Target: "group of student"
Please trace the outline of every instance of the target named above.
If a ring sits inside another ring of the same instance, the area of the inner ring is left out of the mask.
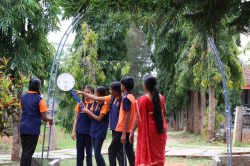
[[[107,95],[106,87],[99,86],[94,90],[89,85],[84,86],[83,91],[76,90],[76,95],[84,95],[84,100],[80,104],[78,103],[75,108],[76,113],[72,133],[72,140],[76,139],[77,157],[77,166],[82,166],[83,164],[85,152],[86,150],[86,158],[87,166],[92,166],[92,148],[94,152],[97,166],[107,166],[101,152],[102,146],[107,134],[108,126],[112,132],[112,140],[108,149],[109,165],[112,166],[116,166],[116,160],[118,160],[119,165],[122,166],[126,165],[126,156],[128,159],[130,166],[139,165],[156,165],[163,166],[165,161],[165,147],[167,136],[167,124],[164,118],[166,114],[165,100],[163,96],[159,94],[156,86],[157,82],[155,76],[148,75],[144,77],[143,89],[147,93],[136,100],[131,91],[133,90],[135,83],[133,78],[128,76],[123,78],[120,82],[112,82],[109,89],[110,95]],[[53,124],[53,120],[43,117],[43,113],[46,109],[41,109],[39,104],[38,110],[44,121],[49,121],[51,126]],[[134,132],[138,128],[136,155],[133,148]],[[22,109],[25,101],[21,95],[20,105]],[[21,159],[21,164],[28,160],[27,155],[25,159]],[[26,95],[34,94],[30,88]],[[21,155],[25,154],[24,148]],[[24,114],[22,112],[21,122]]]

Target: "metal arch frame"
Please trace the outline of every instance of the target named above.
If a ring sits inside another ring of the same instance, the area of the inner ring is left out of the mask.
[[[85,15],[84,11],[83,11],[76,16],[68,27],[64,34],[63,35],[57,48],[56,54],[55,54],[51,71],[49,85],[48,91],[47,102],[46,104],[49,109],[49,103],[50,95],[51,91],[53,91],[52,104],[52,108],[47,110],[50,111],[51,111],[51,118],[53,118],[54,114],[54,110],[55,94],[56,84],[58,68],[60,62],[60,58],[65,44],[70,34],[75,26]],[[50,141],[51,133],[51,128],[49,128],[49,136],[48,145],[44,146],[45,140],[45,136],[47,125],[46,127],[46,122],[44,122],[44,132],[42,150],[41,161],[41,165],[43,164],[43,160],[44,148],[48,147],[47,148],[47,160],[49,156]],[[54,67],[56,63],[56,68],[54,78],[54,85],[52,90],[51,88],[51,83],[53,78],[54,68]],[[59,50],[60,48],[60,52],[58,58],[57,57]]]
[[[232,118],[230,108],[230,103],[229,98],[228,91],[225,78],[224,72],[218,51],[214,42],[211,38],[210,36],[206,36],[212,48],[218,63],[220,71],[222,78],[222,82],[224,91],[225,99],[225,103],[226,121],[226,129],[227,147],[227,165],[229,166],[229,158],[230,160],[230,166],[232,166],[232,147],[231,130]],[[229,142],[230,143],[230,147],[229,148],[229,144],[228,146]],[[230,139],[230,140],[227,139],[231,138]],[[229,138],[228,136],[229,133]],[[229,155],[230,152],[230,157]]]
[[[218,63],[220,71],[222,77],[222,81],[224,93],[225,99],[224,98],[225,102],[226,122],[226,131],[227,149],[227,166],[229,166],[229,159],[230,161],[230,166],[232,166],[232,147],[231,130],[232,118],[230,108],[230,103],[227,86],[226,87],[226,82],[223,68],[222,64],[218,51],[214,42],[209,35],[206,35],[206,37],[212,48]],[[190,14],[194,14],[192,12],[184,8],[183,10]],[[229,145],[229,141],[230,141],[230,148]],[[230,157],[229,155],[230,152]],[[229,137],[228,135],[229,133]],[[227,139],[231,139],[229,140]]]
[[[49,106],[49,102],[50,92],[53,91],[52,109],[48,110],[52,112],[51,115],[52,119],[54,115],[55,90],[56,86],[56,81],[58,68],[62,51],[67,40],[70,34],[75,26],[80,20],[82,18],[85,16],[84,11],[76,16],[68,27],[63,36],[59,44],[54,58],[52,67],[51,72],[49,84],[47,100],[47,107]],[[229,166],[229,160],[230,158],[230,166],[232,166],[232,150],[231,129],[231,125],[232,119],[230,109],[230,104],[228,92],[227,88],[226,83],[224,72],[218,51],[215,44],[214,43],[210,36],[207,36],[207,40],[208,40],[212,48],[218,63],[222,77],[222,80],[225,98],[225,105],[226,119],[226,123],[227,153],[227,165]],[[48,146],[47,153],[47,159],[49,155],[50,140],[51,132],[51,127],[49,130],[49,138],[48,145],[44,147],[46,128],[46,121],[44,124],[44,133],[42,151],[41,161],[41,165],[42,165],[43,159],[44,148]],[[50,88],[53,75],[54,67],[54,66],[56,62],[56,67],[54,85],[53,89]],[[57,60],[58,51],[61,46],[61,50],[58,58]],[[230,147],[228,146],[229,142],[230,140]],[[63,40],[64,38],[64,40],[63,44],[61,44]],[[229,141],[228,135],[229,134],[230,139]],[[230,157],[229,158],[229,153],[230,153]],[[66,38],[64,37],[67,36]]]

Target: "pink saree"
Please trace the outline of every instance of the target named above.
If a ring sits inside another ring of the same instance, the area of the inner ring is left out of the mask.
[[[165,133],[159,134],[156,126],[153,114],[153,102],[145,95],[144,95],[137,100],[138,105],[137,110],[137,120],[138,130],[137,143],[135,161],[135,166],[152,166],[150,165],[164,166],[165,158],[165,148],[167,137],[167,133]],[[162,111],[164,107],[165,100],[163,96],[161,96],[161,99]],[[167,123],[163,117],[163,123],[165,131],[167,132]]]

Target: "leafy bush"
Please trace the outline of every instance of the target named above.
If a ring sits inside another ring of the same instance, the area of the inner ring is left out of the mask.
[[[23,83],[28,81],[29,80],[23,78],[21,73],[19,72],[21,79],[11,78],[11,75],[6,73],[9,68],[7,67],[8,63],[11,58],[11,57],[6,60],[6,58],[4,57],[0,59],[2,62],[4,64],[0,66],[0,92],[0,136],[4,135],[8,135],[8,136],[12,133],[11,128],[12,130],[12,123],[18,120],[18,114],[17,110],[18,104],[18,97],[17,95],[20,90]],[[17,83],[15,85],[13,82],[14,79]],[[5,70],[1,71],[3,69]]]

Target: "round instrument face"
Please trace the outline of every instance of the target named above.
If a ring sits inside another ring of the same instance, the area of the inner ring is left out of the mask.
[[[58,76],[57,81],[57,85],[60,90],[64,91],[68,91],[72,90],[75,85],[75,79],[73,75],[69,73],[62,73]]]

